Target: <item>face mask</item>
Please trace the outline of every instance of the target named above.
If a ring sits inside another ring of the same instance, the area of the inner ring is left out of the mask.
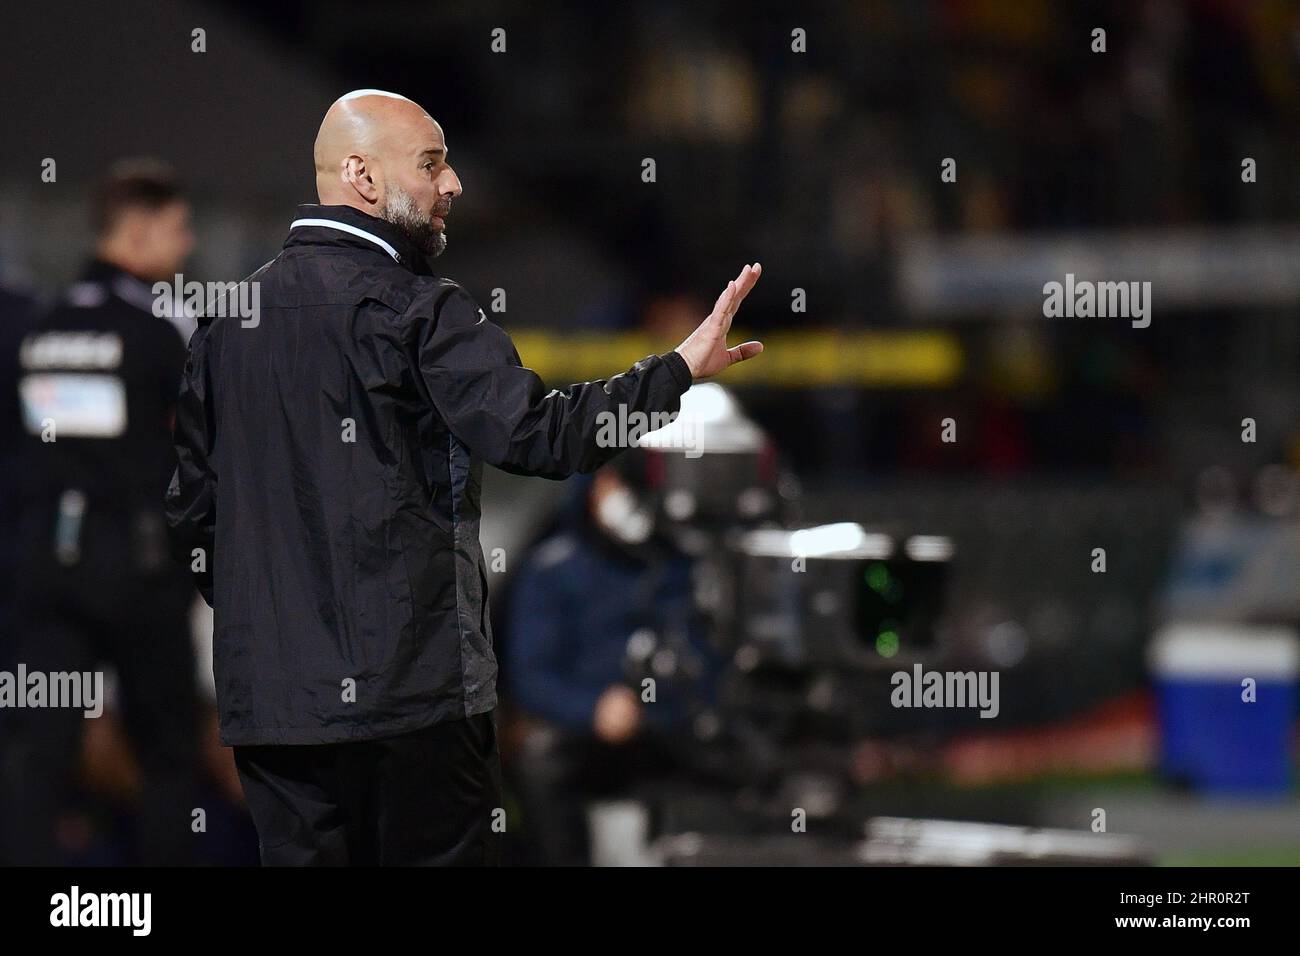
[[[624,487],[609,492],[603,496],[596,510],[596,518],[602,529],[612,537],[625,544],[634,545],[644,543],[649,537],[653,528],[652,516],[647,510],[639,506],[636,496]]]

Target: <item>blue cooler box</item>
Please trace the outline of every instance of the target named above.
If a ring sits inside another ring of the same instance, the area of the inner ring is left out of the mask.
[[[1269,795],[1283,794],[1290,788],[1292,731],[1296,712],[1297,677],[1300,673],[1300,640],[1291,628],[1212,623],[1208,624],[1171,624],[1158,633],[1148,652],[1155,686],[1161,735],[1161,771],[1170,778],[1209,793]],[[1255,680],[1253,703],[1244,701],[1246,677]]]

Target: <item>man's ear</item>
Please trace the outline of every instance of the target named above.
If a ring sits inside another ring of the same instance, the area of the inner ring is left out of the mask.
[[[357,154],[350,154],[345,158],[342,168],[342,179],[370,204],[374,204],[378,202],[380,194],[379,188],[375,183],[370,169],[364,157]]]

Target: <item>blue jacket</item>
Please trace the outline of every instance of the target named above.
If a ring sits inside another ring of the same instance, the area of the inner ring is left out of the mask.
[[[642,705],[646,726],[667,729],[687,718],[694,707],[713,705],[719,660],[709,645],[702,622],[693,614],[691,560],[678,553],[657,566],[658,571],[606,542],[573,512],[563,528],[535,547],[519,570],[510,605],[508,637],[504,648],[510,689],[522,710],[571,730],[590,730],[597,699],[608,686],[624,682],[640,695],[642,677],[656,675],[625,666],[628,638],[639,629],[649,628],[661,642],[670,630],[682,634],[686,652],[694,656],[700,667],[699,679],[691,682],[656,677],[656,700]],[[585,480],[571,479],[585,505]]]

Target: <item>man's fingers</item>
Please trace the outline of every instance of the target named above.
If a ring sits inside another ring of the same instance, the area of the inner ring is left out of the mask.
[[[764,347],[762,343],[757,341],[750,341],[731,348],[727,349],[728,356],[731,364],[751,358],[759,354],[763,351]]]
[[[731,312],[733,315],[735,310],[748,292],[752,285],[752,267],[746,264],[733,282],[733,299]]]
[[[744,266],[734,281],[736,286],[739,291],[742,298],[753,286],[756,282],[761,268],[760,264],[756,263]]]
[[[701,327],[714,323],[718,326],[716,330],[725,344],[725,338],[730,329],[734,317],[744,299],[753,288],[761,272],[761,263],[743,266],[736,279],[730,281],[717,299],[711,313],[703,322]],[[746,353],[745,358],[751,357]]]
[[[735,290],[734,282],[729,282],[717,299],[712,311],[706,318],[702,324],[707,324],[710,320],[720,322],[730,302]]]
[[[742,268],[740,275],[735,282],[735,289],[732,301],[725,317],[723,331],[724,335],[729,331],[735,315],[744,299],[753,288],[756,283],[761,272],[761,264],[756,263]]]
[[[736,289],[736,284],[734,280],[729,282],[720,295],[715,307],[714,312],[720,314],[725,312],[734,296]]]

